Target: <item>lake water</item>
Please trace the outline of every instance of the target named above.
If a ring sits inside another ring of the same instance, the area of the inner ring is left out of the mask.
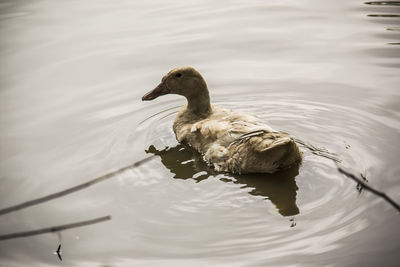
[[[192,65],[206,78],[214,105],[255,113],[273,128],[286,131],[304,141],[337,154],[346,169],[357,175],[363,175],[371,185],[400,203],[400,147],[400,3],[375,2],[367,4],[356,0],[240,1],[53,1],[0,1],[0,209],[63,190],[133,163],[153,154],[159,155],[137,167],[120,172],[108,179],[78,192],[0,217],[0,234],[45,228],[111,215],[111,220],[83,227],[31,237],[0,241],[0,266],[57,266],[61,264],[53,252],[61,241],[65,266],[396,266],[400,259],[400,215],[393,207],[340,173],[332,160],[313,154],[303,146],[304,160],[300,168],[273,175],[261,176],[235,176],[215,173],[207,167],[198,155],[178,144],[172,131],[172,122],[184,99],[177,96],[164,96],[151,102],[142,102],[140,97],[156,86],[164,74],[174,67]]]

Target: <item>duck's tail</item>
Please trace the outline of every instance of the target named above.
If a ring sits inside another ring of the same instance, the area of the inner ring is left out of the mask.
[[[293,139],[287,133],[281,132],[269,132],[260,130],[245,134],[230,144],[235,147],[234,151],[238,152],[232,155],[232,160],[235,161],[239,168],[237,168],[252,173],[272,173],[282,169],[288,168],[296,164],[301,163],[301,152]],[[246,155],[246,158],[236,158],[236,155]]]

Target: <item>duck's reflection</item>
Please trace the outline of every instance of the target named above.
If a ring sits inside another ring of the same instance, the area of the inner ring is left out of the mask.
[[[248,174],[244,175],[226,174],[227,176],[221,179],[222,181],[231,182],[244,185],[244,188],[249,187],[254,189],[248,193],[253,195],[265,197],[265,199],[269,199],[276,207],[281,215],[286,216],[290,216],[298,214],[299,210],[296,204],[296,197],[298,188],[294,179],[298,174],[299,166],[297,165],[289,169],[272,174]],[[191,178],[200,181],[206,179],[211,176],[215,176],[218,174],[204,162],[199,153],[188,147],[179,144],[174,147],[168,147],[158,151],[152,144],[145,152],[160,156],[162,163],[174,174],[174,178],[179,179],[186,179]]]

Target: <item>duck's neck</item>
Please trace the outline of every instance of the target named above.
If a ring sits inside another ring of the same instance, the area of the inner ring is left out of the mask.
[[[194,116],[198,116],[203,117],[207,116],[211,113],[211,109],[209,93],[206,85],[200,84],[202,85],[198,85],[202,87],[197,90],[192,90],[199,93],[186,97],[188,102],[187,108],[187,112],[193,114]]]

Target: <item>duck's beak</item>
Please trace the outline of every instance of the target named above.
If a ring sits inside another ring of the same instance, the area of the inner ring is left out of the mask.
[[[146,94],[142,97],[142,101],[145,101],[152,100],[162,95],[169,94],[170,92],[170,91],[162,81],[156,88]]]

